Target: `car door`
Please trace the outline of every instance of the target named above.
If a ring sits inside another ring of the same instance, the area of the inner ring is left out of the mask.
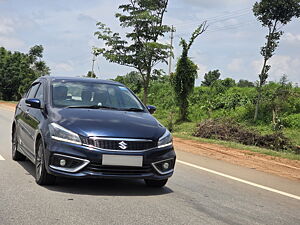
[[[29,92],[27,96],[20,102],[21,106],[21,114],[19,122],[19,124],[21,128],[19,133],[21,141],[20,141],[23,148],[25,149],[26,153],[30,154],[29,157],[33,157],[34,155],[34,129],[38,127],[37,126],[38,122],[34,119],[33,120],[32,112],[33,114],[35,110],[40,110],[38,109],[34,109],[25,104],[25,100],[31,98],[35,98],[35,96],[41,84],[38,82],[39,83],[34,83],[31,87]]]
[[[35,155],[35,138],[39,129],[39,126],[42,120],[44,119],[45,115],[42,109],[32,108],[33,107],[28,107],[28,115],[27,113],[29,123],[26,125],[28,125],[29,137],[29,141],[28,145],[29,149],[31,152],[31,154]],[[44,98],[44,90],[45,90],[43,81],[41,81],[39,85],[35,95],[34,98],[39,99],[41,103],[41,106],[43,106],[45,101]]]
[[[22,99],[20,100],[17,106],[17,111],[18,111],[16,115],[16,131],[18,138],[18,142],[21,148],[24,149],[24,144],[23,140],[25,129],[24,127],[26,111],[26,105],[25,100],[29,94],[31,90],[31,87],[30,87],[27,92],[27,93],[23,95]]]

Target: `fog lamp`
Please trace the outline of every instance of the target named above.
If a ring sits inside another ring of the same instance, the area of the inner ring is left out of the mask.
[[[65,166],[66,164],[66,160],[65,159],[61,159],[60,162],[60,166]]]
[[[164,169],[168,169],[170,165],[168,164],[170,163],[167,162],[163,163],[163,167]]]

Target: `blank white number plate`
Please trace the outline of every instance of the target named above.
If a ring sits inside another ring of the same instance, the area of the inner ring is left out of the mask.
[[[111,155],[103,154],[102,157],[102,165],[121,166],[129,166],[138,167],[142,167],[143,163],[143,156],[138,156],[120,155]]]

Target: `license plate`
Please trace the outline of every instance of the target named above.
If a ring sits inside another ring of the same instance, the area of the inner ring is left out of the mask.
[[[127,166],[138,167],[142,167],[143,163],[143,156],[138,156],[120,155],[111,155],[103,154],[102,157],[102,165],[119,166]]]

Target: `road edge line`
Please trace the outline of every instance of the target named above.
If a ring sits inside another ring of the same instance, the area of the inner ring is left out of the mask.
[[[192,167],[198,169],[211,173],[227,178],[233,180],[259,188],[265,190],[279,194],[292,198],[297,199],[295,200],[300,200],[300,196],[295,195],[285,192],[268,187],[263,185],[257,184],[253,182],[248,181],[232,176],[219,172],[206,168],[190,163],[183,161],[180,160],[176,160],[176,162]]]
[[[5,160],[4,157],[3,158],[0,154],[0,161],[3,160],[4,161]]]

